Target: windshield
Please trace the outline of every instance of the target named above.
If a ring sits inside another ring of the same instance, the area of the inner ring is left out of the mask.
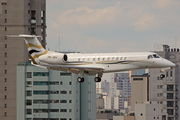
[[[156,58],[160,58],[157,54],[153,54],[153,57]]]
[[[151,54],[150,56],[149,54],[148,59],[152,59],[153,58]]]

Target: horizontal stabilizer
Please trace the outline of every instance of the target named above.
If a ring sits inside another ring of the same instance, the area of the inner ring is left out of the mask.
[[[29,38],[40,37],[42,36],[30,35],[18,34],[20,35],[7,35],[7,37],[22,38]]]

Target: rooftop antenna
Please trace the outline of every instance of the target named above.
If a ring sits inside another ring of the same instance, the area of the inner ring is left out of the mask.
[[[59,37],[59,40],[58,49],[60,53],[60,35]]]
[[[175,48],[177,48],[177,38],[175,36]]]

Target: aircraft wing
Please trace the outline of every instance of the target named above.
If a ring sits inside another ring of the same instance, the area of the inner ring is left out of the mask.
[[[61,71],[67,70],[65,71],[69,70],[69,71],[74,73],[77,74],[78,74],[80,70],[87,71],[91,71],[102,72],[104,69],[102,67],[92,66],[93,67],[89,66],[79,66],[75,65],[77,66],[67,65],[55,65],[41,64],[42,66],[46,66],[48,68],[55,70],[63,70]]]

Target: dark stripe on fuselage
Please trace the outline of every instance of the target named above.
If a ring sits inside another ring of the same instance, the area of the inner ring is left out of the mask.
[[[30,50],[29,53],[30,54],[34,53],[35,52],[41,52],[36,50],[32,49],[34,50]]]

